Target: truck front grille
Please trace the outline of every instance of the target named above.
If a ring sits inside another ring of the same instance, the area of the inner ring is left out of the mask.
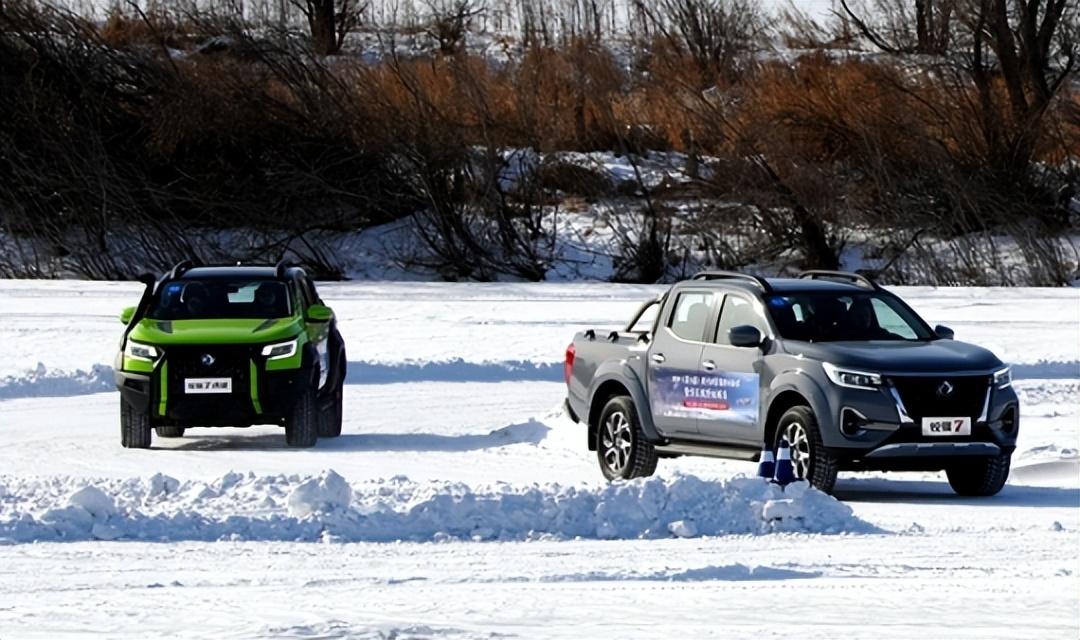
[[[890,381],[896,389],[908,414],[917,423],[924,417],[969,417],[974,421],[981,415],[990,383],[990,377],[986,375],[972,376],[891,377]]]

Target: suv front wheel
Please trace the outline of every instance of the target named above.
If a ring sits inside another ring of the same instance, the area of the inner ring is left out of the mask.
[[[811,485],[826,493],[831,493],[836,481],[838,469],[838,461],[823,445],[817,420],[812,410],[806,406],[794,406],[782,415],[775,431],[773,446],[774,451],[778,450],[781,439],[786,439],[790,447],[792,462],[796,477],[809,481]]]

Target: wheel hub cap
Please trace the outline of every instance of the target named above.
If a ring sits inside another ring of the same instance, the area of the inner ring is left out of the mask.
[[[785,427],[783,435],[789,444],[792,462],[796,477],[802,479],[807,479],[810,463],[810,447],[806,428],[799,422],[792,422]]]
[[[602,431],[601,442],[603,458],[609,469],[617,474],[621,474],[629,464],[632,445],[632,433],[629,421],[624,413],[618,411],[611,414],[605,422]]]

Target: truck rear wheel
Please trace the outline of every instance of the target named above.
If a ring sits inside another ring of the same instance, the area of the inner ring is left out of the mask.
[[[151,443],[151,427],[149,414],[136,409],[121,399],[121,443],[124,448],[149,448]]]
[[[286,444],[290,447],[307,448],[315,445],[318,437],[318,413],[316,405],[315,390],[312,385],[307,385],[299,394],[285,423]]]
[[[609,480],[638,478],[651,476],[655,472],[658,457],[653,445],[645,440],[642,434],[636,408],[628,396],[617,396],[608,401],[601,414],[598,427],[597,444],[598,459],[602,473]]]
[[[185,432],[185,427],[169,426],[162,426],[160,427],[155,427],[155,431],[158,437],[167,438],[182,438]]]
[[[806,480],[813,486],[826,493],[831,493],[836,482],[838,470],[838,461],[825,447],[822,440],[818,423],[812,410],[806,406],[794,406],[782,415],[775,430],[773,446],[774,451],[778,450],[781,438],[786,439],[790,447],[792,462],[796,477]]]
[[[1011,454],[1004,454],[999,456],[958,460],[946,466],[946,474],[950,485],[956,494],[963,496],[985,497],[992,496],[1000,492],[1007,480],[1011,465]]]

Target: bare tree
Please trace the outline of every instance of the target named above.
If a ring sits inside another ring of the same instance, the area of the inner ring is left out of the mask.
[[[291,4],[299,9],[308,22],[313,50],[320,55],[331,55],[340,51],[347,34],[361,25],[363,12],[368,8],[368,3],[361,4],[360,0],[289,0]]]

